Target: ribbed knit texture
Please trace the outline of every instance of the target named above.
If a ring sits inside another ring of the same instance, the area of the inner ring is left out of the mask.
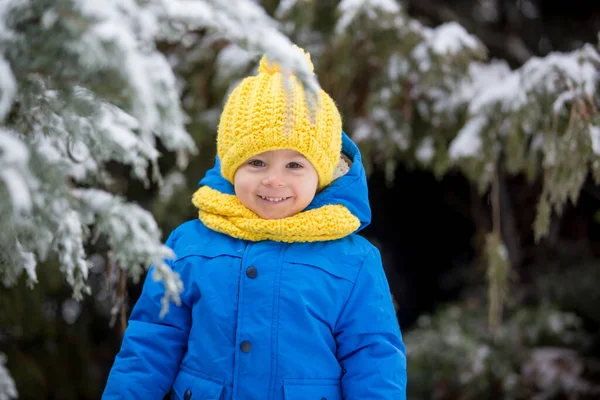
[[[288,81],[286,86],[279,64],[269,63],[266,56],[261,59],[258,74],[244,79],[230,94],[222,112],[218,129],[217,150],[221,163],[221,171],[224,178],[233,183],[236,170],[246,160],[263,152],[281,149],[291,149],[303,154],[316,170],[319,180],[319,188],[323,188],[332,182],[340,154],[342,125],[339,111],[330,96],[321,89],[317,101],[313,115],[311,115],[305,99],[305,92],[299,80],[293,74],[287,77]],[[310,56],[305,55],[310,63]]]
[[[316,209],[308,210],[292,216],[280,219],[263,219],[242,204],[236,196],[222,193],[207,186],[203,186],[194,193],[192,202],[199,210],[199,219],[210,229],[244,240],[254,241],[271,240],[281,242],[310,242],[334,240],[350,235],[360,227],[360,220],[345,207],[341,205],[327,205]]]

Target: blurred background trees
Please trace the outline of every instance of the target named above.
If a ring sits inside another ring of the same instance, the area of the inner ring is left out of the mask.
[[[380,247],[408,349],[410,398],[590,399],[600,397],[600,314],[598,310],[600,275],[600,120],[598,110],[600,6],[581,1],[501,0],[424,1],[364,0],[276,0],[227,2],[209,1],[130,1],[120,8],[110,2],[112,14],[81,6],[85,1],[36,2],[5,16],[4,42],[4,61],[12,70],[15,98],[6,109],[1,134],[19,139],[31,153],[30,159],[12,157],[17,152],[0,139],[0,167],[25,172],[55,185],[40,188],[29,175],[20,175],[31,193],[45,194],[22,219],[15,218],[14,203],[1,201],[2,231],[0,275],[11,287],[0,292],[0,349],[12,378],[0,382],[14,382],[21,398],[75,399],[98,398],[119,343],[124,318],[139,294],[140,284],[125,275],[140,276],[147,263],[164,254],[150,248],[181,222],[196,217],[190,198],[205,170],[213,165],[216,128],[223,99],[239,79],[254,72],[261,52],[290,61],[285,36],[311,53],[319,83],[336,101],[344,118],[344,129],[360,144],[368,170],[374,223],[363,233]],[[53,236],[41,235],[36,229],[48,222],[72,240],[73,232],[59,229],[66,215],[79,216],[79,224],[95,234],[81,234],[82,257],[73,257],[87,272],[65,283],[64,250]],[[137,44],[122,43],[106,32],[111,23],[126,28]],[[38,265],[9,276],[22,254],[33,254]],[[140,53],[129,71],[121,61],[125,50]],[[63,209],[41,210],[56,198],[68,200]],[[72,299],[73,287],[90,291],[79,303]],[[302,64],[288,64],[311,86]],[[42,259],[39,241],[46,237],[50,255]],[[4,175],[0,183],[3,199],[11,190]],[[72,47],[84,37],[97,47]],[[176,299],[177,284],[164,273]],[[43,148],[34,137],[51,138]],[[145,209],[156,221],[155,228],[146,218]],[[100,111],[111,108],[111,120]],[[36,44],[23,51],[28,39]],[[88,166],[90,157],[101,168]],[[145,243],[134,232],[145,232]],[[161,27],[153,30],[145,18]]]

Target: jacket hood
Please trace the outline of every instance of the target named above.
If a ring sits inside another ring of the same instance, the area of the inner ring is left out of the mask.
[[[368,196],[368,191],[366,175],[359,149],[346,133],[342,131],[342,152],[345,153],[352,162],[349,171],[344,175],[338,178],[317,194],[306,210],[314,209],[327,205],[339,204],[344,206],[354,215],[360,220],[360,224],[359,231],[365,228],[371,221],[371,213]],[[205,175],[199,183],[199,186],[208,186],[213,189],[225,194],[235,195],[234,186],[222,176],[219,157],[217,157],[214,165]]]

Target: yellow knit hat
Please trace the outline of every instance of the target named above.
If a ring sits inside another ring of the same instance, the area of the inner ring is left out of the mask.
[[[231,93],[222,112],[218,129],[217,152],[221,162],[221,172],[224,178],[233,183],[235,173],[239,166],[250,158],[263,152],[281,149],[291,149],[299,152],[314,166],[319,178],[319,189],[331,184],[340,158],[342,135],[341,118],[335,103],[327,93],[320,89],[314,113],[310,115],[310,110],[306,103],[304,88],[296,76],[290,76],[287,86],[284,82],[280,65],[269,62],[264,55],[260,62],[258,74],[244,79]],[[312,70],[313,66],[309,54],[304,53]]]

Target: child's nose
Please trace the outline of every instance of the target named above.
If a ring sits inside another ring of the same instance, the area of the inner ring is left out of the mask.
[[[263,180],[263,184],[266,186],[276,187],[280,187],[284,185],[284,182],[276,175],[269,175]]]

